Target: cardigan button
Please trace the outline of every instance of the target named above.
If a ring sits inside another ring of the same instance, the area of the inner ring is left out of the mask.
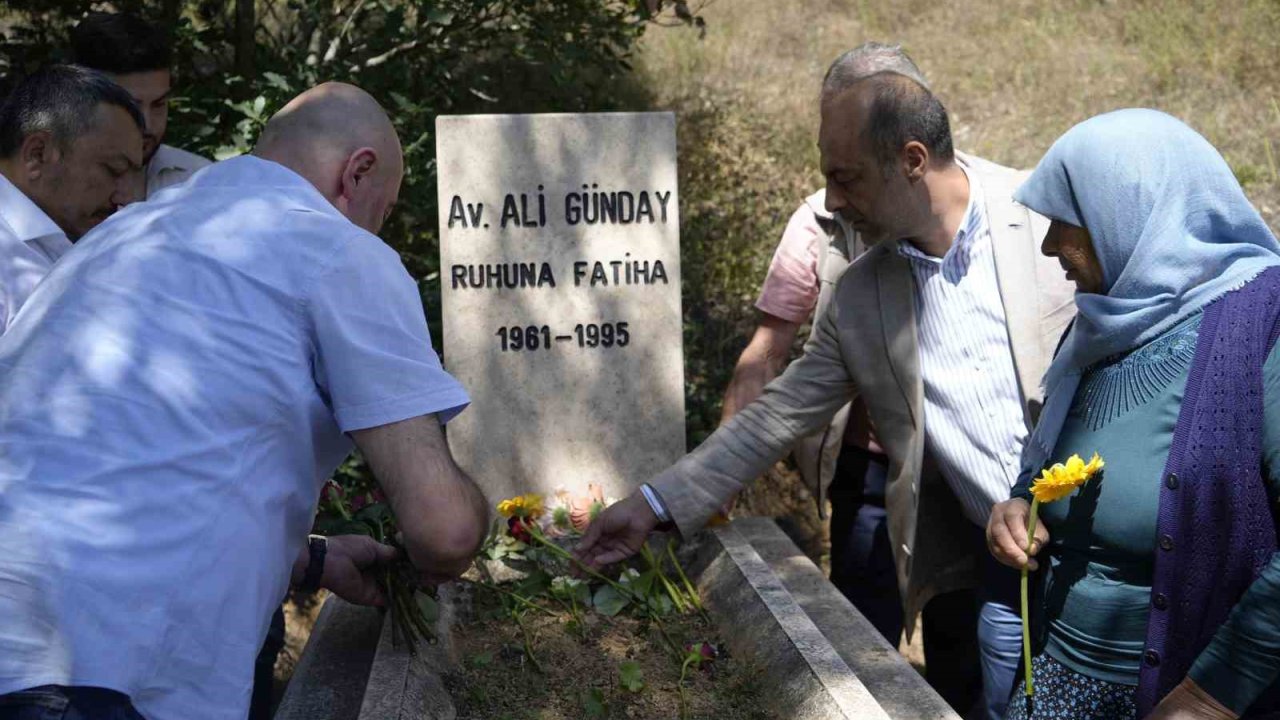
[[[1161,659],[1160,655],[1157,651],[1149,649],[1144,654],[1144,660],[1147,665],[1152,667],[1159,666]]]
[[[1166,486],[1170,489],[1176,489],[1179,485],[1179,476],[1175,473],[1170,473],[1166,479]]]
[[[1173,539],[1170,535],[1167,534],[1160,536],[1159,545],[1164,551],[1171,551],[1174,547],[1174,543]]]
[[[1157,593],[1153,599],[1153,604],[1156,609],[1161,610],[1166,610],[1168,606],[1168,600],[1166,595],[1162,593]]]

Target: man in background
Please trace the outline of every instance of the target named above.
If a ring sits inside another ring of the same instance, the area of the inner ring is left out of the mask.
[[[170,95],[172,91],[172,50],[166,34],[137,16],[125,13],[107,13],[95,12],[85,16],[71,32],[72,56],[75,63],[104,73],[129,93],[137,104],[145,121],[143,157],[145,168],[145,198],[166,187],[183,182],[196,171],[210,164],[205,158],[163,143],[167,127]]]
[[[4,332],[39,282],[78,239],[124,205],[137,199],[136,192],[144,158],[143,119],[128,93],[100,73],[72,66],[54,65],[43,69],[20,81],[0,108],[0,336]]]

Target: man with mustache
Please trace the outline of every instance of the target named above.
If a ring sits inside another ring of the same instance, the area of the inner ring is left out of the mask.
[[[136,199],[137,181],[143,162],[143,119],[128,93],[100,73],[72,66],[49,66],[20,81],[0,108],[0,335],[6,329],[37,284],[71,245],[120,207]]]

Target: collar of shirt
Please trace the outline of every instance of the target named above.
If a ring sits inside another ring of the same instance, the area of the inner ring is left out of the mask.
[[[965,172],[969,182],[969,199],[965,216],[948,251],[941,259],[927,255],[906,240],[899,241],[898,248],[899,253],[914,263],[938,266],[945,280],[953,284],[959,283],[968,273],[971,257],[976,246],[986,236],[987,222],[984,198],[981,186],[970,172],[960,163],[961,169]]]
[[[283,165],[250,154],[246,154],[216,163],[194,176],[184,187],[195,190],[202,187],[231,187],[235,188],[266,187],[287,190],[300,208],[323,212],[348,221],[346,217],[307,180]]]
[[[51,262],[55,261],[71,248],[72,244],[60,227],[51,219],[28,197],[4,176],[0,173],[0,222],[6,226],[18,242],[24,243],[48,257]]]

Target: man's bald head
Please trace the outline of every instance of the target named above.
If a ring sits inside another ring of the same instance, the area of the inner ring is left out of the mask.
[[[402,150],[393,125],[380,105],[367,93],[353,85],[331,82],[314,87],[294,98],[268,122],[254,151],[255,155],[284,165],[308,180],[352,222],[372,232],[377,232],[396,199],[403,174]]]

